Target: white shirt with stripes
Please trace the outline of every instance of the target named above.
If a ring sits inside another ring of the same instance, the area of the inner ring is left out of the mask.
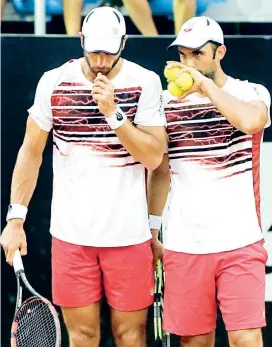
[[[263,238],[261,230],[260,213],[260,190],[259,179],[261,146],[263,131],[253,135],[248,135],[233,127],[228,121],[215,107],[208,98],[195,93],[185,98],[182,103],[178,103],[166,90],[164,94],[165,113],[167,121],[167,130],[169,137],[169,153],[171,173],[171,191],[169,199],[169,208],[167,216],[167,224],[164,238],[166,248],[175,251],[196,254],[214,253],[236,249],[254,243]],[[267,106],[269,111],[271,101],[269,93],[265,87],[255,84],[228,77],[223,89],[230,94],[245,102],[260,100]]]
[[[149,227],[146,196],[145,167],[131,156],[122,145],[114,131],[110,129],[104,117],[99,111],[96,103],[94,103],[91,95],[92,83],[87,80],[81,69],[80,58],[68,62],[60,67],[45,73],[41,78],[37,87],[34,104],[29,110],[29,114],[33,118],[40,128],[46,131],[53,131],[53,170],[54,176],[50,231],[53,236],[64,241],[75,244],[102,247],[124,246],[142,243],[151,238]],[[115,101],[133,124],[147,126],[165,126],[165,119],[162,107],[162,89],[159,75],[125,59],[120,72],[112,81],[115,89]]]

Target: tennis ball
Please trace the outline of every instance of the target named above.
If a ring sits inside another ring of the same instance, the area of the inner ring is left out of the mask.
[[[168,81],[175,81],[178,76],[179,73],[181,69],[177,67],[173,67],[171,68],[167,66],[166,66],[164,70],[164,75]]]
[[[174,81],[170,81],[168,85],[168,89],[169,93],[173,96],[178,97],[181,95],[182,95],[183,91],[182,89],[178,87],[178,86]]]
[[[184,91],[185,91],[191,88],[194,82],[193,78],[190,73],[185,71],[184,72],[180,71],[182,72],[179,72],[177,79],[176,78],[175,82],[179,88],[180,88]]]

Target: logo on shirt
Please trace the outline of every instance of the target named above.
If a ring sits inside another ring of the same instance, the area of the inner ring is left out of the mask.
[[[123,119],[123,115],[121,113],[117,112],[116,117],[118,121],[122,121]]]

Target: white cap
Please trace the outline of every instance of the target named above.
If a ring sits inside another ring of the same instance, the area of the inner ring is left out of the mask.
[[[194,49],[199,49],[204,46],[209,42],[221,45],[224,44],[224,37],[223,32],[219,24],[214,20],[208,17],[201,16],[203,17],[194,17],[185,22],[182,27],[175,40],[169,47],[176,46],[180,46],[185,48]]]
[[[90,11],[85,18],[83,24],[82,29],[82,33],[84,37],[84,50],[89,53],[96,52],[104,52],[110,54],[115,55],[119,52],[123,39],[126,34],[126,28],[125,21],[123,15],[119,11],[114,8],[110,7],[100,7]]]

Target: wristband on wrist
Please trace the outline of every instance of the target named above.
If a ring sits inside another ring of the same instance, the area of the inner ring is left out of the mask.
[[[150,229],[160,230],[162,225],[162,216],[149,215],[149,219]]]
[[[111,129],[115,130],[122,126],[126,121],[127,120],[127,116],[123,113],[121,109],[118,107],[114,113],[109,117],[105,117],[106,120]]]
[[[6,221],[10,220],[11,219],[21,219],[25,220],[27,215],[28,209],[26,206],[19,204],[10,204],[8,208],[8,212],[6,217]]]

